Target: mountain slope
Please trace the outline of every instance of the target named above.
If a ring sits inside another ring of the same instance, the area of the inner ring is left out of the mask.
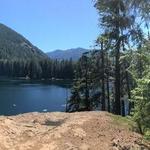
[[[56,112],[54,113],[33,113],[23,114],[16,116],[8,116],[10,117],[2,116],[0,118],[0,149],[3,150],[48,150],[143,150],[149,150],[150,146],[150,143],[143,140],[141,135],[130,130],[130,126],[128,121],[121,117],[117,116],[104,112],[100,112],[89,112],[67,113]]]
[[[0,24],[0,59],[33,59],[46,59],[47,57],[43,52],[36,47],[34,46],[26,39],[21,35],[16,32],[8,27],[2,24]]]
[[[63,59],[67,60],[71,58],[76,61],[77,60],[81,57],[83,53],[89,51],[88,49],[78,48],[73,48],[75,49],[61,50],[57,50],[50,52],[47,53],[47,54],[50,58],[55,59],[62,60]]]

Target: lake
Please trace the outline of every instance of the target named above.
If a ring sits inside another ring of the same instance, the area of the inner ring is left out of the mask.
[[[33,112],[46,112],[61,111],[65,111],[66,98],[70,96],[71,81],[37,81],[8,79],[0,79],[0,115],[14,115],[22,113]]]

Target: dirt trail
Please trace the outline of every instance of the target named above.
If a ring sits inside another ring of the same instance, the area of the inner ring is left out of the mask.
[[[85,112],[66,114],[68,113],[55,112],[57,113],[31,113],[10,117],[0,117],[0,150],[150,150],[150,146],[149,143],[143,143],[141,135],[138,134],[131,131],[126,127],[122,125],[115,124],[110,114],[103,112]]]

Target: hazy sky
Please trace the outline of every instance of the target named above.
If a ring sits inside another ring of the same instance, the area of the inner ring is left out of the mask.
[[[65,49],[79,47],[88,48],[93,45],[96,38],[98,34],[99,29],[98,28],[98,16],[93,4],[92,0],[0,0],[0,7],[1,5],[0,14],[0,22],[12,28],[24,36],[35,45],[44,51],[49,51],[57,49]]]

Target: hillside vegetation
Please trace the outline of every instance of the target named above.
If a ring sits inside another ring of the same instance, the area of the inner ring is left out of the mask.
[[[0,59],[26,59],[46,59],[47,57],[41,50],[34,46],[26,39],[21,35],[16,32],[8,27],[2,24],[0,24]]]
[[[36,47],[29,42],[28,40],[18,33],[10,28],[2,24],[0,24],[0,76],[19,77],[26,77],[32,79],[46,79],[55,78],[68,79],[72,79],[73,77],[73,71],[74,65],[72,61],[70,60],[63,60],[60,62],[56,60],[51,60],[46,54]]]

